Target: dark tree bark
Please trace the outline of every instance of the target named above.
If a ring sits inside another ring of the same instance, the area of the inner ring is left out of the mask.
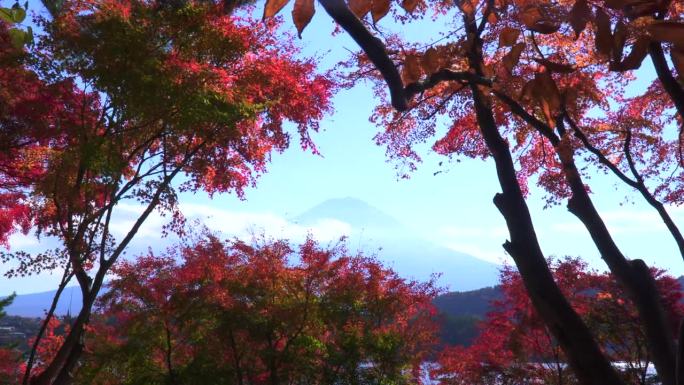
[[[68,264],[65,269],[64,274],[52,301],[51,305],[43,322],[42,323],[40,328],[32,345],[31,349],[22,381],[22,385],[27,385],[29,382],[33,365],[38,347],[53,315],[63,291],[73,275],[70,269],[70,264]]]
[[[563,168],[563,173],[572,193],[567,207],[586,227],[600,254],[617,280],[625,289],[637,309],[646,333],[648,347],[663,385],[675,385],[675,352],[674,339],[654,280],[648,268],[642,260],[629,261],[622,253],[614,241],[603,220],[594,206],[574,161],[573,150],[569,143],[563,143],[562,139],[569,135],[564,126],[564,118],[562,114],[556,117],[558,135],[553,131],[551,127],[525,111],[520,105],[509,97],[499,92],[494,92],[513,112],[534,128],[553,145]]]
[[[559,344],[568,357],[570,365],[581,382],[586,385],[620,385],[624,384],[606,357],[601,351],[590,331],[566,299],[554,281],[538,242],[530,214],[518,182],[510,149],[500,134],[493,115],[491,102],[477,84],[470,84],[478,123],[484,139],[495,162],[502,193],[497,194],[494,199],[495,204],[505,218],[510,236],[504,247],[514,260],[533,304]],[[465,16],[466,31],[475,39],[468,57],[471,69],[478,75],[483,76],[482,43],[478,36],[474,18]]]
[[[89,321],[93,306],[102,287],[105,278],[110,269],[132,240],[142,225],[160,202],[161,196],[168,191],[171,182],[193,156],[203,148],[206,142],[201,142],[193,148],[189,148],[183,159],[163,178],[147,205],[134,224],[115,249],[106,257],[103,247],[95,277],[91,278],[83,269],[82,250],[77,246],[72,246],[69,253],[73,271],[79,283],[83,296],[82,307],[66,338],[54,358],[43,372],[31,379],[30,385],[72,385],[74,371],[84,350],[84,344],[85,330]],[[79,237],[66,237],[70,239],[80,240],[85,232],[78,230]],[[78,242],[72,241],[68,245],[78,245]]]
[[[671,98],[674,103],[680,117],[684,120],[684,90],[672,73],[668,65],[660,42],[652,42],[649,46],[649,53],[659,79],[665,90]]]

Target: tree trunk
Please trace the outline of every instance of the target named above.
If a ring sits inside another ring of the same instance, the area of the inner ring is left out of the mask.
[[[587,327],[563,295],[552,276],[538,242],[529,211],[516,176],[513,160],[508,146],[501,136],[493,116],[491,103],[476,84],[471,84],[470,88],[472,92],[477,120],[484,139],[495,162],[498,177],[502,191],[494,197],[494,203],[505,218],[510,236],[504,247],[513,258],[520,273],[533,305],[552,333],[567,356],[571,367],[583,385],[625,385],[601,350]],[[481,50],[481,41],[477,36],[477,27],[473,17],[466,17],[465,21],[467,32],[473,37],[474,43],[469,53],[470,66],[479,75],[483,74],[483,66]]]
[[[90,288],[82,289],[86,294],[83,298],[82,307],[64,342],[53,359],[44,371],[30,381],[30,385],[70,385],[73,380],[73,373],[83,352],[84,344],[85,330],[90,318],[92,307],[96,299],[104,280],[105,275],[109,267],[103,269],[99,269]]]
[[[629,297],[636,306],[641,322],[645,330],[648,347],[653,357],[653,361],[663,385],[675,385],[675,360],[676,352],[673,335],[654,280],[648,268],[642,260],[628,261],[616,245],[600,215],[594,206],[574,163],[572,151],[557,150],[563,169],[564,174],[573,194],[568,203],[568,209],[583,222],[602,257],[617,280],[626,290]]]
[[[496,163],[499,179],[503,192],[495,196],[494,202],[506,220],[511,239],[503,246],[514,259],[533,304],[568,357],[570,365],[582,383],[586,385],[624,385],[621,380],[599,348],[589,330],[567,301],[554,281],[538,243],[529,212],[517,181],[511,155],[507,146],[499,134],[489,107],[476,85],[472,87],[480,127]]]
[[[72,380],[72,370],[76,365],[83,350],[83,345],[84,329],[87,324],[89,319],[91,306],[87,306],[86,303],[90,302],[90,295],[83,300],[83,306],[69,332],[64,342],[53,359],[45,370],[35,377],[31,378],[30,385],[63,385],[70,384]]]
[[[32,345],[25,371],[22,381],[22,385],[27,385],[31,377],[31,372],[38,346],[43,336],[54,313],[62,293],[64,289],[69,282],[72,275],[69,272],[69,266],[67,266],[62,279],[54,296],[50,307]]]
[[[681,118],[684,119],[684,90],[672,74],[672,73],[668,65],[660,42],[652,42],[649,46],[649,53],[659,79],[665,90],[671,98]]]

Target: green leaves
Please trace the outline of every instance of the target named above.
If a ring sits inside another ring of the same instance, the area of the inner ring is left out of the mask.
[[[53,17],[57,16],[61,11],[63,7],[64,3],[64,0],[42,0],[43,4]]]
[[[26,11],[28,3],[22,8],[17,2],[10,8],[0,7],[0,19],[11,25],[19,24],[25,20],[26,16]],[[17,28],[10,28],[8,31],[12,45],[19,50],[25,45],[30,45],[33,41],[33,32],[30,26],[25,30]]]
[[[17,4],[16,4],[11,8],[0,8],[0,18],[8,23],[13,24],[19,23],[23,22],[26,17],[26,10]]]
[[[26,31],[18,28],[13,28],[8,31],[12,44],[15,48],[20,49],[25,45],[31,45],[33,42],[33,32],[31,27],[28,27]]]
[[[9,296],[5,298],[1,298],[0,301],[0,318],[4,317],[7,314],[4,312],[4,308],[10,305],[13,301],[16,296],[15,292]]]

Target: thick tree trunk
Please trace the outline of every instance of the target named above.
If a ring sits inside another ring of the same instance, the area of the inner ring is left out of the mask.
[[[555,282],[539,245],[528,208],[518,182],[510,150],[500,134],[493,116],[491,103],[476,84],[471,84],[476,116],[483,137],[495,162],[498,178],[503,192],[495,196],[494,203],[505,218],[510,236],[504,247],[513,258],[520,273],[533,305],[567,356],[571,367],[583,385],[625,385],[601,350],[587,327],[566,299]],[[477,29],[474,19],[465,20],[467,31],[474,41],[473,47],[469,55],[470,66],[479,75],[483,75],[483,65],[481,49],[481,42],[477,36]]]
[[[90,299],[86,297],[83,302],[84,304],[62,345],[54,358],[43,372],[30,380],[30,385],[61,385],[70,384],[72,372],[83,350],[83,345],[84,329],[87,324],[89,319],[91,306],[86,306],[86,302]]]
[[[30,381],[30,385],[70,385],[73,381],[73,373],[83,352],[84,345],[85,329],[89,321],[93,305],[98,295],[109,267],[108,266],[98,270],[92,285],[90,288],[83,290],[86,294],[83,298],[82,307],[64,342],[58,351],[55,357],[44,371]]]
[[[507,96],[497,92],[497,96],[511,107],[514,112],[548,139],[554,147],[563,168],[563,174],[572,192],[572,196],[568,203],[568,209],[583,222],[605,262],[637,308],[642,325],[645,330],[648,347],[661,380],[664,385],[674,385],[675,361],[675,350],[671,327],[664,310],[656,284],[647,266],[640,260],[628,261],[616,245],[600,215],[594,206],[582,180],[581,176],[574,162],[573,150],[568,141],[568,134],[564,128],[562,115],[556,119],[558,135],[548,125],[529,114]],[[634,185],[644,187],[639,175],[631,163],[631,156],[627,153],[628,160],[637,180]],[[586,145],[588,141],[575,126],[575,132]],[[623,175],[618,171],[618,176]]]
[[[649,53],[659,79],[665,90],[671,98],[681,118],[684,119],[684,89],[678,82],[673,75],[668,65],[660,42],[652,42],[649,46]]]
[[[684,385],[684,319],[679,326],[677,351],[676,366],[676,385]]]
[[[655,282],[644,262],[640,260],[628,261],[616,245],[600,215],[594,206],[575,165],[571,149],[567,151],[558,148],[559,157],[563,167],[564,174],[573,194],[568,203],[568,209],[583,222],[601,255],[611,271],[618,281],[626,290],[630,298],[637,308],[641,321],[646,333],[648,347],[653,357],[653,361],[663,385],[675,385],[675,364],[676,350],[670,324],[667,319]]]
[[[497,128],[482,121],[494,122],[489,107],[484,107],[481,92],[475,89],[476,108],[479,109],[478,118],[485,139],[495,159],[500,182],[503,192],[495,196],[494,201],[506,220],[511,239],[504,244],[504,249],[512,256],[521,275],[529,296],[534,306],[568,357],[570,366],[584,385],[624,385],[607,359],[602,353],[589,330],[561,292],[554,280],[538,243],[529,212],[516,179],[512,159],[507,146],[499,134]]]

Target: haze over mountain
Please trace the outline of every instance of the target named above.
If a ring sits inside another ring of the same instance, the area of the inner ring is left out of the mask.
[[[374,255],[386,265],[392,268],[402,277],[422,281],[429,280],[433,274],[440,274],[436,284],[450,291],[466,291],[495,285],[498,281],[498,266],[494,264],[425,240],[415,234],[412,230],[389,215],[363,201],[352,198],[343,198],[324,201],[289,221],[293,226],[313,229],[325,223],[335,222],[338,226],[327,226],[339,230],[339,236],[348,236],[347,245],[351,253],[359,251],[367,255]],[[54,291],[49,291],[18,296],[13,304],[7,308],[7,314],[37,317],[42,315],[50,305]],[[77,311],[81,302],[81,294],[78,288],[72,287],[65,290],[57,309],[57,314],[64,314],[70,309],[72,313]],[[129,254],[138,255],[140,250],[131,250]]]
[[[381,231],[386,232],[393,231],[397,232],[406,231],[405,227],[395,219],[378,209],[361,200],[349,197],[326,200],[296,217],[294,222],[305,226],[312,226],[321,220],[326,219],[334,219],[351,225],[354,229],[359,230],[370,229],[374,231]]]
[[[359,250],[367,253],[376,254],[379,259],[394,269],[403,277],[417,279],[423,281],[429,279],[432,274],[442,274],[437,283],[453,291],[471,290],[494,285],[498,282],[498,266],[465,253],[456,251],[421,238],[407,227],[389,215],[363,201],[350,197],[339,199],[330,199],[297,216],[293,221],[303,226],[313,226],[327,220],[334,220],[348,224],[350,229],[348,244],[351,251]]]

